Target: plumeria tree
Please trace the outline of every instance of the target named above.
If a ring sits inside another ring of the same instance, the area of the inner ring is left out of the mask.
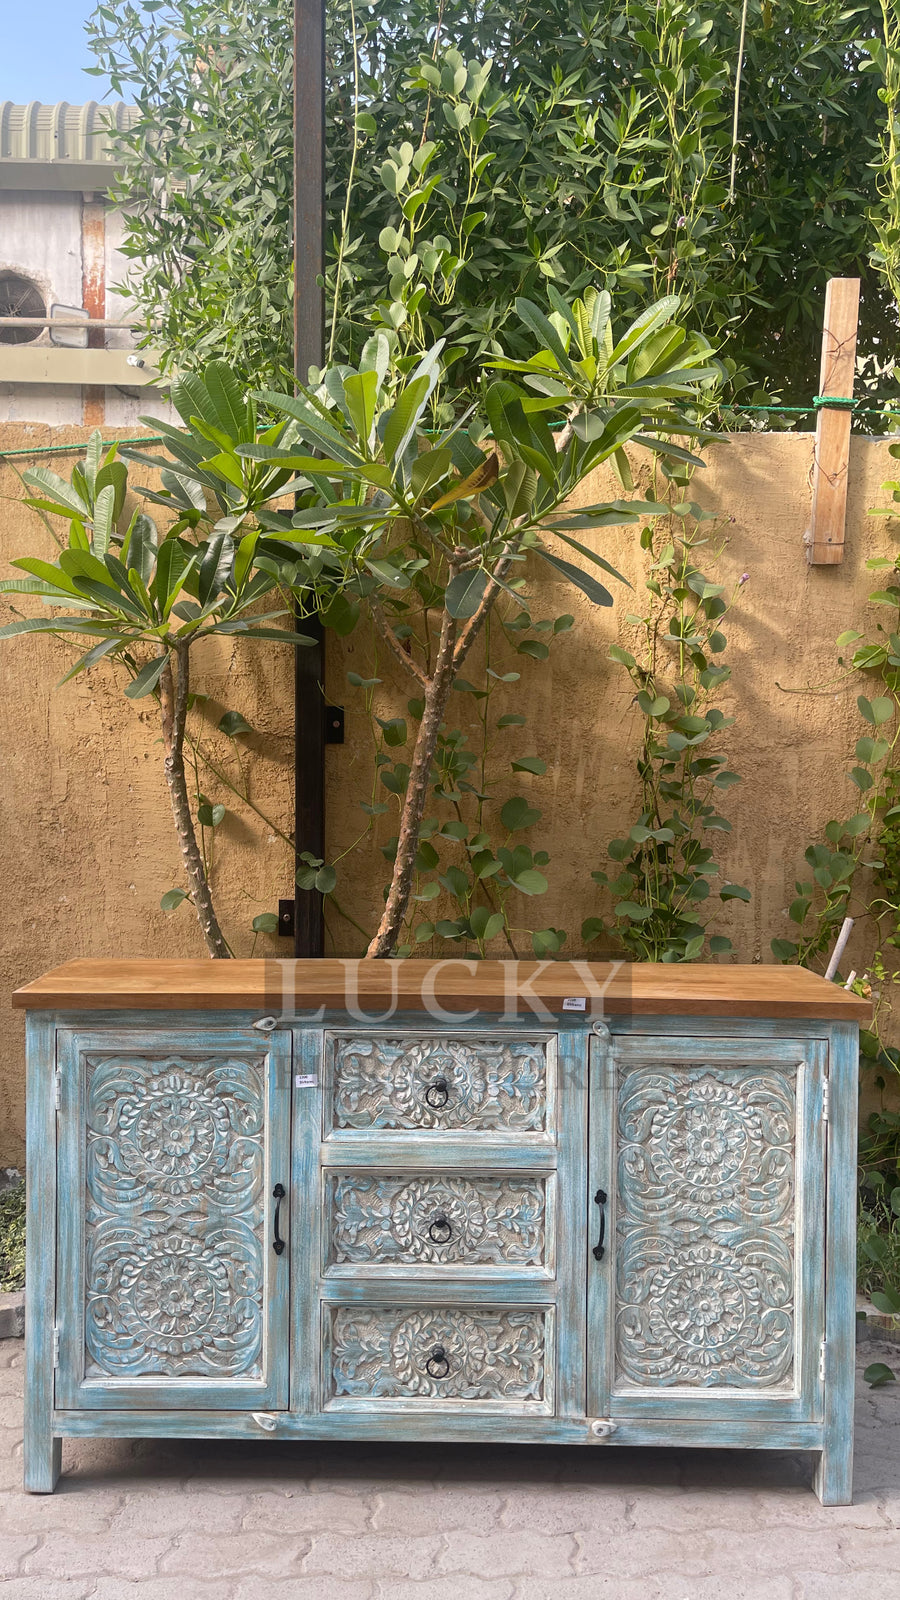
[[[609,295],[593,289],[571,304],[550,287],[550,316],[529,300],[519,300],[516,312],[536,349],[528,360],[496,360],[482,370],[479,404],[436,433],[429,420],[442,414],[441,387],[445,377],[441,341],[399,372],[385,332],[370,339],[359,367],[332,366],[318,388],[289,396],[266,391],[257,397],[271,412],[291,419],[303,444],[318,460],[267,443],[238,447],[244,459],[307,477],[310,486],[296,512],[282,515],[282,533],[327,541],[341,569],[342,598],[366,608],[379,637],[413,685],[418,726],[411,758],[394,787],[400,803],[399,829],[384,910],[367,953],[376,958],[395,953],[407,917],[438,742],[452,688],[494,608],[506,597],[520,609],[544,571],[572,582],[596,605],[611,606],[613,596],[596,572],[625,581],[579,534],[667,511],[666,506],[627,498],[571,508],[571,497],[599,465],[612,459],[628,492],[634,488],[625,445],[633,443],[662,458],[686,458],[685,437],[699,432],[686,413],[722,375],[706,343],[677,324],[678,297],[665,297],[616,336]],[[485,882],[501,865],[516,884],[517,860],[483,859],[479,866]],[[313,861],[307,881],[333,888],[334,873],[321,878]],[[517,869],[523,885],[532,866],[522,858]]]
[[[191,694],[191,655],[197,644],[213,636],[237,636],[303,647],[313,640],[281,622],[301,600],[310,604],[311,580],[293,571],[293,599],[281,587],[278,570],[263,571],[254,560],[260,533],[256,512],[275,495],[290,490],[291,472],[243,461],[234,453],[237,444],[258,438],[254,402],[244,400],[228,368],[213,362],[203,378],[189,376],[173,385],[173,399],[187,425],[183,430],[159,422],[172,449],[173,461],[162,471],[163,491],[143,491],[175,517],[164,532],[141,509],[127,513],[128,469],[113,446],[104,454],[100,432],[92,435],[84,462],[76,465],[68,482],[43,467],[23,474],[33,493],[26,502],[41,514],[57,548],[54,557],[28,556],[13,562],[26,576],[0,581],[0,593],[37,596],[52,614],[16,618],[0,629],[0,639],[43,632],[87,646],[60,680],[64,682],[103,663],[117,670],[129,701],[155,696],[159,707],[166,778],[189,892],[210,955],[219,958],[232,954],[215,911],[204,857],[198,843],[185,766],[185,741]],[[271,445],[291,431],[281,424],[262,434]],[[158,468],[159,461],[131,453]],[[56,533],[60,518],[68,527]]]
[[[580,534],[666,512],[668,506],[636,499],[625,445],[633,444],[666,461],[687,459],[705,394],[722,376],[706,342],[677,324],[678,297],[665,297],[616,335],[609,295],[593,289],[571,304],[550,286],[550,315],[525,298],[516,304],[524,336],[536,348],[526,360],[497,359],[482,368],[478,402],[442,429],[447,363],[442,340],[416,358],[384,329],[371,336],[358,366],[331,365],[315,389],[245,396],[232,372],[219,362],[176,380],[171,393],[184,427],[153,421],[168,447],[168,460],[124,450],[128,463],[161,469],[161,485],[141,491],[171,519],[163,532],[143,511],[127,512],[128,467],[95,436],[68,483],[42,468],[25,475],[33,505],[53,532],[54,518],[69,524],[52,560],[26,556],[15,563],[26,575],[4,581],[3,592],[39,597],[51,614],[16,618],[0,630],[0,638],[40,631],[90,642],[65,679],[104,663],[122,671],[127,698],[157,697],[166,775],[191,900],[213,957],[231,954],[214,907],[186,781],[184,748],[191,695],[191,653],[201,639],[237,635],[301,648],[311,642],[291,621],[315,610],[342,633],[365,611],[379,638],[414,685],[415,734],[410,762],[391,769],[400,822],[383,912],[367,953],[385,957],[397,951],[409,911],[425,815],[450,694],[496,606],[511,603],[525,613],[543,572],[571,582],[597,606],[611,606],[613,595],[599,576],[626,581]],[[458,931],[482,945],[492,926],[489,881],[493,876],[526,894],[536,891],[535,860],[524,845],[492,851],[482,839],[472,863],[476,891]],[[571,499],[598,465],[613,461],[627,496],[572,508]],[[338,882],[332,865],[311,859],[299,882],[329,894]]]

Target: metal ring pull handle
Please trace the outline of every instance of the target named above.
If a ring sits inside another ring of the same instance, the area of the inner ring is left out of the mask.
[[[285,1241],[281,1236],[279,1232],[280,1208],[282,1201],[285,1197],[286,1191],[283,1185],[278,1182],[271,1193],[276,1201],[273,1229],[274,1233],[273,1250],[279,1256],[285,1251]]]
[[[444,1379],[449,1375],[450,1367],[444,1346],[436,1345],[426,1363],[426,1369],[430,1376],[436,1379]]]
[[[452,1236],[452,1226],[445,1212],[439,1211],[435,1215],[429,1225],[428,1234],[432,1241],[437,1244],[445,1244],[449,1242]]]
[[[429,1106],[433,1109],[440,1109],[446,1106],[449,1098],[449,1086],[447,1078],[443,1076],[437,1076],[427,1087],[424,1098]]]
[[[605,1229],[606,1223],[605,1208],[608,1196],[602,1189],[597,1189],[594,1198],[594,1202],[600,1209],[600,1228],[598,1241],[593,1250],[594,1259],[598,1262],[602,1260],[605,1252]]]

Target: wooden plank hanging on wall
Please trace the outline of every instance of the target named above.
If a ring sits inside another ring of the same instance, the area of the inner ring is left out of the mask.
[[[809,564],[838,565],[843,559],[852,413],[850,408],[820,405],[818,409],[813,468],[811,522],[806,538]],[[859,278],[837,278],[827,281],[819,388],[819,396],[849,399],[853,396],[860,288]]]

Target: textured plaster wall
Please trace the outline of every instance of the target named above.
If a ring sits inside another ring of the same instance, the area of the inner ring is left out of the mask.
[[[857,684],[836,685],[835,636],[861,619],[873,581],[864,560],[895,550],[894,524],[867,515],[893,465],[884,442],[853,441],[845,561],[838,567],[809,569],[801,542],[808,514],[812,437],[751,435],[709,449],[707,470],[695,479],[694,495],[729,519],[719,581],[750,573],[727,628],[733,677],[722,706],[738,720],[730,738],[730,763],[744,781],[728,792],[724,808],[735,830],[721,850],[727,875],[753,889],[751,905],[734,904],[720,919],[741,960],[770,960],[769,940],[789,928],[786,913],[806,847],[830,817],[856,809],[846,775],[858,731]],[[159,910],[160,894],[183,881],[163,776],[154,704],[126,702],[113,675],[101,669],[54,689],[72,656],[67,646],[45,636],[0,643],[0,754],[0,878],[6,890],[0,941],[0,1163],[21,1161],[24,1112],[21,1015],[7,1009],[13,987],[72,956],[203,955],[203,946],[188,906],[170,915]],[[517,775],[514,785],[544,811],[531,842],[551,852],[549,895],[527,904],[531,925],[568,929],[567,955],[579,953],[580,922],[599,908],[590,871],[605,864],[605,841],[628,827],[634,815],[634,755],[640,724],[625,672],[607,661],[608,643],[630,639],[624,613],[641,607],[617,586],[615,610],[598,611],[567,585],[547,584],[539,613],[574,612],[577,626],[555,642],[547,664],[515,658],[523,678],[497,710],[525,709],[529,725],[506,735],[509,754],[537,754],[548,763],[546,778]],[[237,640],[205,647],[193,685],[211,697],[204,711],[210,753],[237,777],[228,742],[212,731],[224,708],[239,710],[258,732],[243,741],[254,804],[285,833],[291,826],[292,673],[286,650]],[[251,952],[251,918],[291,891],[291,852],[269,824],[244,807],[220,828],[214,878],[222,919],[239,955]],[[327,750],[328,853],[346,848],[365,822],[357,802],[370,797],[372,742],[360,691],[347,685],[346,671],[373,676],[371,637],[361,628],[346,641],[329,641],[327,696],[347,707],[347,743]],[[343,867],[341,898],[357,922],[369,928],[376,920],[386,866],[379,847],[397,827],[392,815]],[[24,491],[10,464],[0,463],[0,561],[43,548],[46,537],[33,513],[16,502]],[[34,425],[0,424],[0,451],[84,438],[84,434]],[[641,565],[633,530],[603,533],[603,553],[639,585]],[[378,713],[400,713],[413,689],[379,660]],[[332,913],[332,949],[359,954],[363,936]],[[453,725],[468,727],[475,702],[455,696]],[[256,955],[290,953],[282,940],[260,937]],[[211,799],[234,803],[218,780],[208,774],[203,783]],[[861,970],[868,953],[864,929],[849,950]],[[585,492],[586,501],[604,492],[602,480]]]

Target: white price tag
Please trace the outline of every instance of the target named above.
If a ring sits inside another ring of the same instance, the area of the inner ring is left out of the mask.
[[[295,1077],[295,1086],[299,1088],[318,1087],[318,1078],[316,1074],[297,1074]]]
[[[585,1011],[587,1002],[585,997],[568,997],[563,999],[563,1011]]]

